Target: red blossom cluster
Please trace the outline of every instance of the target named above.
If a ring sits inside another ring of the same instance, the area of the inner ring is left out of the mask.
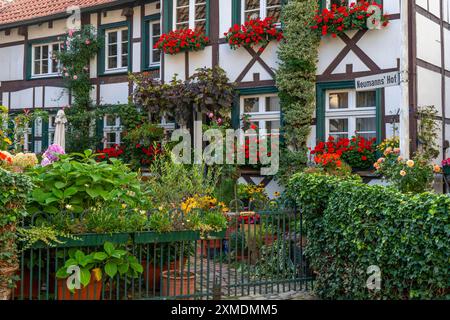
[[[155,158],[158,154],[161,154],[161,148],[158,144],[158,146],[154,146],[152,145],[149,147],[148,148],[139,144],[137,144],[136,147],[136,149],[140,149],[142,152],[146,157],[143,157],[140,161],[142,165],[149,165]]]
[[[262,51],[264,46],[273,40],[280,41],[283,37],[282,32],[277,29],[276,25],[271,17],[268,17],[262,20],[260,18],[248,20],[242,25],[236,24],[232,27],[224,34],[231,48],[235,49],[244,46],[250,46],[263,45],[260,49]]]
[[[348,6],[344,4],[339,6],[335,4],[332,5],[331,9],[324,8],[322,11],[318,11],[311,25],[311,29],[316,30],[323,36],[330,34],[334,38],[348,30],[363,29],[367,29],[367,20],[371,18],[375,11],[370,11],[369,7],[373,5],[382,9],[382,5],[375,2],[363,1],[360,0],[355,3],[353,3]],[[385,28],[389,23],[388,15],[382,15],[380,22],[372,18],[371,23],[376,26],[380,23]]]
[[[323,153],[325,154],[320,154],[314,157],[314,159],[315,163],[325,168],[335,169],[337,168],[341,168],[342,166],[341,156],[339,154],[335,153]]]
[[[183,51],[196,51],[204,49],[209,42],[209,38],[205,35],[203,31],[195,31],[191,29],[181,29],[172,31],[167,34],[162,34],[159,40],[153,47],[162,51],[167,54],[176,54]]]
[[[112,146],[113,147],[102,149],[104,150],[98,150],[97,153],[99,153],[98,160],[103,160],[113,158],[119,158],[124,152],[121,146],[120,146],[116,144]]]

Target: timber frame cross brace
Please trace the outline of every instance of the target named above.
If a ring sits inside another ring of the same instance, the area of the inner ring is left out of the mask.
[[[238,83],[242,82],[243,79],[247,74],[256,62],[259,62],[264,69],[268,72],[273,79],[275,79],[275,73],[267,64],[261,57],[262,53],[263,53],[267,46],[267,44],[263,46],[257,51],[256,51],[252,48],[248,46],[243,46],[252,57],[251,61],[248,63],[244,69],[236,79],[235,82]]]
[[[381,68],[359,47],[358,48],[357,42],[360,41],[367,31],[368,30],[360,30],[351,38],[344,34],[338,36],[346,45],[331,63],[324,72],[323,75],[331,75],[333,71],[334,71],[347,55],[350,51],[354,52],[357,57],[373,72],[377,72],[377,73],[381,72]]]

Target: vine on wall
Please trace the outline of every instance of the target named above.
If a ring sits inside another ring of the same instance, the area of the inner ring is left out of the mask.
[[[314,18],[318,7],[318,1],[302,0],[292,0],[285,5],[282,13],[284,42],[280,45],[279,54],[280,65],[277,74],[276,80],[283,111],[283,126],[284,140],[281,152],[280,171],[280,177],[282,182],[293,173],[305,166],[307,162],[307,141],[311,131],[311,123],[315,108],[315,97],[316,65],[318,58],[318,49],[321,37],[308,26]]]
[[[434,106],[425,106],[418,109],[419,124],[418,133],[419,150],[418,151],[419,155],[421,155],[424,160],[430,161],[438,157],[440,153],[440,148],[438,143],[439,131],[439,126],[436,120],[438,113]]]

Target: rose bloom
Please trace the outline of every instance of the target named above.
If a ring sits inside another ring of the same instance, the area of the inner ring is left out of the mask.
[[[440,166],[436,165],[434,165],[434,172],[436,173],[440,173],[441,171],[441,170]]]
[[[397,162],[401,162],[403,159],[402,155],[401,157],[400,155],[397,160],[399,161]]]
[[[405,177],[407,173],[405,172],[407,171],[402,170],[400,171],[400,175],[404,177],[404,175]]]
[[[400,152],[400,148],[394,148],[393,152],[396,154],[399,154]]]
[[[415,164],[413,160],[408,160],[406,163],[409,168],[410,166],[410,168],[414,167]]]
[[[390,154],[391,152],[392,154],[392,149],[393,148],[389,147],[384,151],[384,155],[386,156]]]
[[[381,163],[385,161],[385,158],[380,158],[376,161],[379,163]]]

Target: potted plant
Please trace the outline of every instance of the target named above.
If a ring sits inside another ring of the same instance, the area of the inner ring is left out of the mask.
[[[165,297],[174,297],[191,295],[195,295],[195,286],[196,274],[192,272],[184,271],[172,270],[164,271],[162,275],[163,282],[162,289],[162,295]]]
[[[106,242],[103,247],[103,251],[94,252],[87,254],[80,250],[74,249],[69,250],[69,258],[65,263],[57,272],[56,276],[59,278],[57,286],[57,300],[100,300],[101,294],[103,287],[103,272],[108,277],[112,279],[118,274],[135,278],[143,272],[143,268],[136,258],[128,253],[128,251],[121,249],[116,249],[112,243]],[[67,281],[72,275],[76,278],[71,278],[71,282]],[[78,271],[80,278],[76,279]],[[79,283],[80,288],[76,288]]]

